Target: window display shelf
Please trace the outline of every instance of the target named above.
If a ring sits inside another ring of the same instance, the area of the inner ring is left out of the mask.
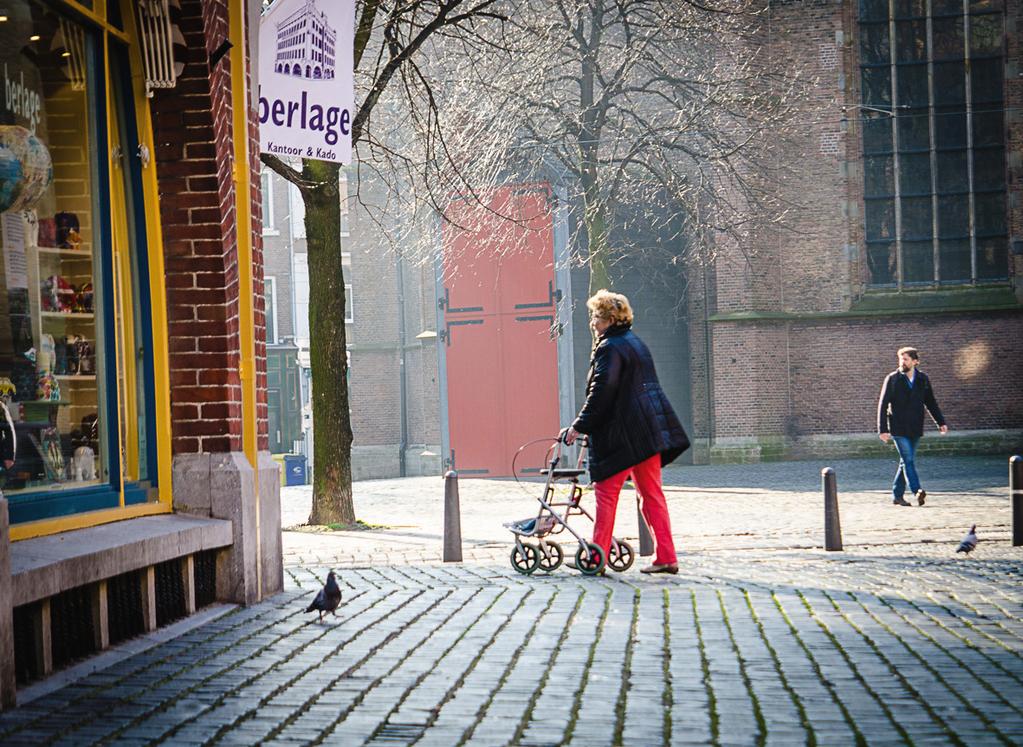
[[[55,374],[55,378],[61,381],[96,381],[96,374]]]
[[[74,490],[94,486],[98,486],[104,484],[100,479],[94,479],[95,480],[79,481],[53,482],[43,480],[31,480],[26,482],[24,488],[17,489],[16,494],[21,495],[32,493],[63,491]]]
[[[94,319],[94,312],[70,312],[48,311],[42,311],[40,314],[41,318],[61,318],[65,319],[69,318],[76,319]]]
[[[55,247],[35,247],[35,249],[39,254],[57,255],[66,258],[74,256],[79,256],[83,258],[91,259],[92,255],[91,250],[74,249]]]
[[[20,405],[20,421],[26,423],[54,423],[57,416],[57,412],[54,408],[71,405],[71,400],[33,400],[21,401],[15,404]]]

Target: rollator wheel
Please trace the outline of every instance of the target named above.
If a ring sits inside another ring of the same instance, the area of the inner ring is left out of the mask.
[[[589,552],[588,556],[583,547],[579,547],[575,555],[575,562],[578,569],[585,575],[595,575],[601,572],[605,565],[604,552],[600,547],[592,543],[588,543],[587,546]]]
[[[633,565],[635,558],[635,553],[632,547],[629,543],[620,540],[616,542],[613,539],[610,549],[607,565],[613,570],[617,572],[625,572]]]
[[[511,563],[513,568],[520,573],[527,575],[531,574],[537,569],[540,559],[540,552],[536,546],[526,543],[522,543],[521,546],[516,545],[512,548],[510,556]]]
[[[558,543],[554,542],[545,542],[547,553],[544,553],[544,546],[540,546],[540,556],[538,566],[539,569],[547,572],[552,572],[562,565],[564,558],[564,551]]]

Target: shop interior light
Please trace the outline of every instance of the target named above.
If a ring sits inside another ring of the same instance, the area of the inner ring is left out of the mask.
[[[39,34],[34,34],[29,37],[29,40],[33,42],[38,41],[42,38]]]
[[[8,20],[8,16],[6,15],[0,15],[0,23],[9,21]]]

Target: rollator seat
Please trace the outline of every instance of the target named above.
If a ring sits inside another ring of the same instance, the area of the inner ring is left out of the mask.
[[[543,475],[551,474],[552,477],[556,479],[563,478],[576,478],[584,474],[586,471],[585,469],[571,468],[555,468],[553,471],[545,468],[540,470],[540,474]]]

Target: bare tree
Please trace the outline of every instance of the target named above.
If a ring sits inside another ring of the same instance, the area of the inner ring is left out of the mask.
[[[713,0],[715,7],[696,0],[382,0],[358,0],[355,45],[356,89],[360,101],[352,128],[359,182],[383,185],[384,202],[365,206],[401,254],[432,257],[436,250],[435,217],[458,221],[448,209],[452,200],[471,201],[492,212],[486,193],[512,180],[549,179],[556,171],[586,250],[592,290],[607,285],[612,263],[650,248],[629,243],[630,225],[619,225],[614,251],[610,237],[618,206],[631,206],[630,221],[664,226],[693,248],[707,249],[719,234],[741,235],[762,224],[780,221],[788,208],[776,187],[778,166],[773,151],[790,115],[798,74],[772,75],[759,52],[766,0]],[[352,523],[351,452],[337,165],[305,160],[300,170],[266,154],[262,161],[299,188],[305,202],[310,274],[310,325],[314,417],[317,429],[312,523]],[[685,259],[667,254],[665,263]]]
[[[351,128],[352,143],[358,158],[372,160],[376,152],[411,163],[438,163],[446,158],[436,137],[436,97],[419,63],[436,39],[462,39],[467,46],[490,44],[481,35],[504,17],[495,10],[496,0],[357,0],[354,60],[358,104]],[[351,456],[352,436],[347,379],[345,300],[340,231],[339,165],[304,158],[300,171],[271,154],[262,154],[261,161],[299,189],[304,201],[310,284],[309,313],[311,371],[313,382],[312,410],[316,429],[311,524],[354,523],[355,517],[351,484]],[[426,123],[412,134],[426,132],[426,140],[414,138],[406,145],[412,155],[406,157],[376,137],[374,115],[386,100],[395,111],[405,107],[413,121]],[[416,155],[420,151],[430,155],[424,158]]]
[[[460,135],[476,143],[475,152],[501,151],[506,168],[522,173],[548,174],[556,164],[583,240],[593,290],[609,285],[609,267],[616,261],[650,249],[629,241],[642,233],[619,224],[613,249],[610,237],[617,206],[628,206],[632,221],[666,229],[707,260],[716,236],[731,235],[747,247],[749,231],[782,221],[790,207],[778,187],[784,160],[776,157],[787,136],[799,136],[792,122],[803,78],[790,67],[779,73],[764,57],[767,3],[761,0],[507,0],[509,20],[501,49],[493,50],[485,63],[462,69],[478,76],[467,85],[474,93],[472,107],[484,102],[503,125],[492,128],[505,142],[488,142],[478,125]],[[445,106],[445,116],[454,121],[464,114]],[[676,262],[684,257],[668,253],[658,261]]]

